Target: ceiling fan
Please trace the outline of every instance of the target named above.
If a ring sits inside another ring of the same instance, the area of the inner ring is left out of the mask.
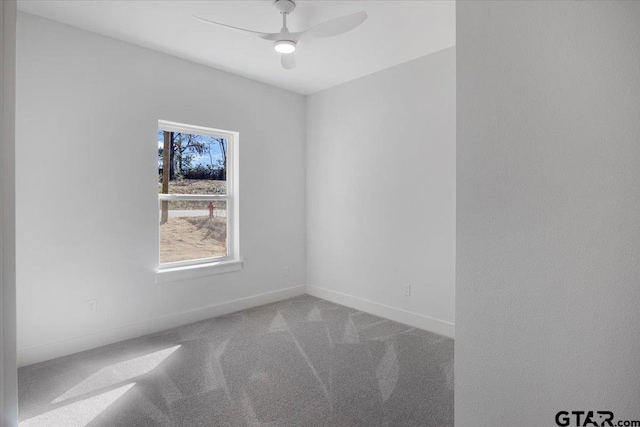
[[[295,51],[299,40],[305,37],[313,37],[324,38],[336,36],[347,32],[355,28],[367,19],[367,13],[363,11],[326,21],[302,32],[290,32],[287,27],[287,16],[295,9],[296,5],[294,1],[290,0],[275,0],[273,4],[280,12],[283,18],[283,25],[279,33],[267,33],[254,31],[212,21],[195,16],[193,17],[200,21],[220,26],[255,36],[265,40],[274,42],[274,49],[281,54],[281,64],[284,69],[290,69],[295,68],[296,64]]]

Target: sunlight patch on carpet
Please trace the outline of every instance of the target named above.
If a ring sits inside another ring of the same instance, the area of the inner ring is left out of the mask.
[[[79,383],[55,399],[52,403],[59,403],[65,400],[70,399],[105,388],[111,387],[121,382],[132,380],[151,371],[180,347],[180,345],[169,348],[127,360],[106,366],[102,368]]]
[[[134,382],[92,397],[61,406],[55,409],[18,423],[20,427],[63,426],[67,427],[84,426],[93,420],[136,384]]]

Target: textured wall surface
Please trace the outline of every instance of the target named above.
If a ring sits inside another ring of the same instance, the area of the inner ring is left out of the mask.
[[[315,295],[327,298],[335,295],[337,301],[347,304],[364,304],[361,309],[372,309],[381,316],[397,315],[396,319],[451,336],[454,332],[455,276],[455,46],[310,96],[307,107],[307,247],[308,285],[323,289]],[[403,283],[411,283],[412,289],[410,298],[403,295]]]
[[[640,2],[517,2],[471,1],[457,3],[457,259],[455,381],[456,426],[551,426],[559,410],[610,410],[619,419],[640,419],[640,285]]]
[[[15,58],[16,40],[16,2],[11,0],[0,2],[0,426],[12,426],[16,424],[17,416],[16,340],[16,305],[15,228],[15,76],[16,62]]]
[[[18,262],[18,347],[22,362],[42,360],[42,349],[76,340],[146,324],[152,326],[168,318],[215,305],[302,285],[305,280],[305,97],[290,92],[27,14],[18,14],[17,158]],[[157,134],[158,119],[239,132],[241,253],[245,260],[243,271],[176,282],[156,284],[156,270],[158,265]],[[87,316],[86,300],[97,299],[98,311],[93,315]],[[289,266],[289,275],[284,277],[283,266]],[[106,344],[100,338],[90,345]]]

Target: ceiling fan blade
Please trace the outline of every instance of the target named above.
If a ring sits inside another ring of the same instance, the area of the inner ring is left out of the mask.
[[[267,40],[277,40],[280,33],[266,33],[254,31],[233,26],[212,21],[202,18],[193,15],[193,18],[202,22],[228,28],[237,31],[247,34],[253,35],[260,38]]]
[[[288,70],[296,67],[296,58],[294,53],[290,53],[286,54],[281,54],[281,64],[283,68]]]
[[[367,19],[368,15],[365,11],[359,12],[330,20],[317,25],[304,32],[305,35],[322,38],[331,37],[339,35],[354,29]]]

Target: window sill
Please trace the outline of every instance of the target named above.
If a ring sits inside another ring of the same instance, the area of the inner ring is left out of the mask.
[[[243,261],[234,260],[230,261],[223,261],[210,263],[171,268],[158,270],[156,276],[156,283],[165,283],[188,279],[191,279],[232,272],[241,270],[243,267]]]

